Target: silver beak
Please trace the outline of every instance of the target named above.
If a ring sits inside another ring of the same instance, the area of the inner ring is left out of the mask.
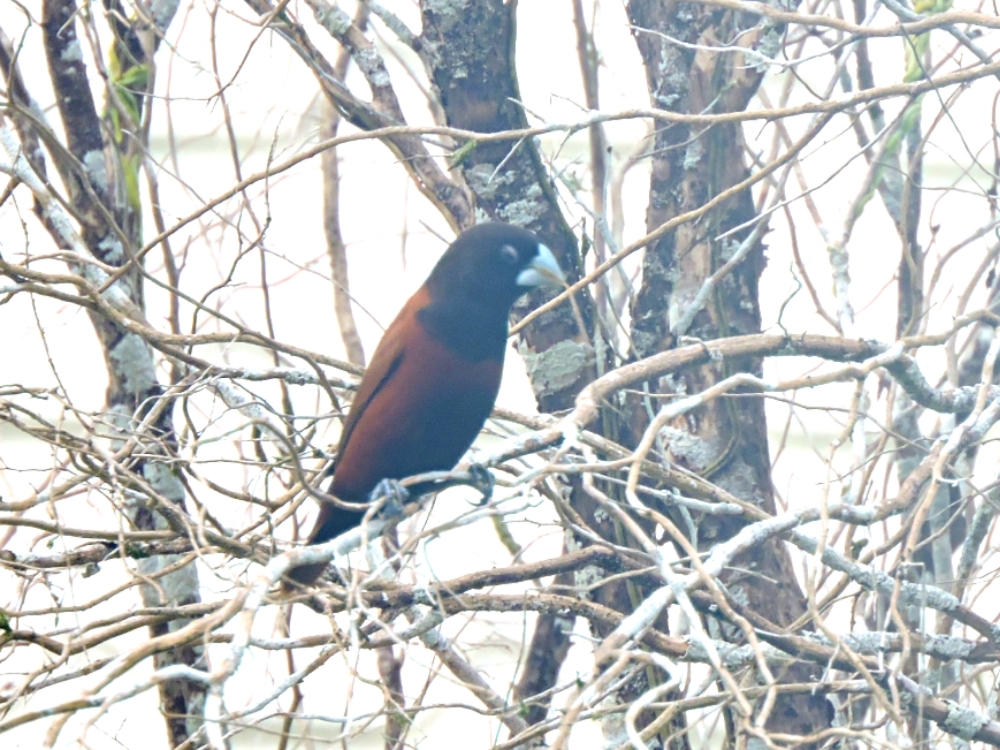
[[[520,287],[555,286],[563,287],[566,285],[565,278],[551,250],[545,244],[539,244],[538,253],[525,269],[516,277],[516,284]]]

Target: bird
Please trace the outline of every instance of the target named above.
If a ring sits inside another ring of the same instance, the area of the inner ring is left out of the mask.
[[[451,470],[470,447],[491,412],[499,390],[507,341],[510,310],[517,299],[535,287],[566,285],[555,255],[535,234],[523,228],[497,221],[475,225],[460,234],[442,255],[420,288],[410,297],[384,333],[361,380],[343,426],[327,494],[351,504],[364,504],[382,480],[398,480],[424,472]],[[318,544],[334,538],[362,523],[366,508],[323,502],[307,544]],[[291,582],[308,586],[318,578],[327,564],[308,564],[291,568],[285,575]]]

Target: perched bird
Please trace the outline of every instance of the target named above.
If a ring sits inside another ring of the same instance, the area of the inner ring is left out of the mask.
[[[450,470],[471,445],[491,411],[499,389],[507,344],[509,312],[515,300],[535,286],[562,282],[562,274],[550,249],[528,230],[501,223],[483,223],[462,233],[448,248],[417,292],[408,300],[384,334],[363,377],[343,427],[329,494],[347,503],[364,503],[382,479],[401,479],[427,471]],[[364,509],[323,503],[309,542],[323,543],[362,523]],[[288,571],[287,578],[299,583],[312,583],[326,567],[322,564],[301,566]]]

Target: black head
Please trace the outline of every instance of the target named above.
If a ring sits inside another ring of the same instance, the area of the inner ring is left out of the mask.
[[[453,242],[432,271],[426,284],[434,300],[462,299],[482,305],[496,306],[506,313],[518,297],[535,287],[545,284],[560,285],[563,277],[551,250],[540,241],[536,235],[522,228],[503,223],[484,223],[466,230]]]
[[[418,313],[418,318],[431,335],[450,346],[456,353],[468,360],[503,359],[510,308],[517,298],[534,287],[544,284],[561,285],[563,277],[551,250],[529,231],[507,224],[489,223],[476,226],[462,233],[445,252],[425,282],[432,301]]]

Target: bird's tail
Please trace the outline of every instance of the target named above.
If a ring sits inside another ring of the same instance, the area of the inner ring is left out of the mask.
[[[309,544],[319,544],[335,538],[341,534],[358,526],[364,517],[364,513],[360,511],[355,511],[326,502],[321,504],[321,508],[314,527],[309,537]],[[292,582],[303,585],[308,585],[314,582],[326,568],[328,563],[317,563],[295,567],[286,572],[285,577]]]

